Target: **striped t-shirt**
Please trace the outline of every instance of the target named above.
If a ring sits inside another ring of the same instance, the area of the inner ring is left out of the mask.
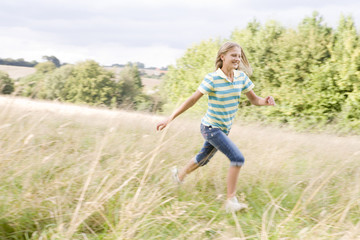
[[[244,72],[236,70],[234,70],[234,78],[233,83],[229,81],[223,72],[220,68],[215,72],[211,73],[207,75],[200,85],[198,89],[202,94],[208,94],[208,108],[207,112],[201,121],[203,125],[219,128],[228,134],[231,128],[232,122],[238,109],[240,98],[241,92],[246,93],[253,89],[254,85],[252,82]]]

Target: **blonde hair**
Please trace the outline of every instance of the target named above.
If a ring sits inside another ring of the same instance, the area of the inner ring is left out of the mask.
[[[223,62],[221,58],[221,55],[225,54],[230,50],[235,47],[238,47],[241,51],[240,63],[238,68],[236,69],[239,70],[240,70],[244,72],[249,76],[251,76],[253,72],[251,67],[242,48],[241,48],[239,44],[232,42],[225,42],[220,48],[217,55],[215,63],[216,71],[218,68],[222,68],[223,64]]]

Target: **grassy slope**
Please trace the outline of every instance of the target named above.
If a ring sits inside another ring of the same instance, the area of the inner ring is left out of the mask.
[[[360,237],[360,138],[296,133],[281,129],[236,124],[229,135],[245,154],[246,163],[241,173],[238,188],[239,195],[252,207],[246,212],[226,215],[223,206],[228,160],[218,153],[209,164],[188,177],[185,184],[179,188],[171,182],[169,168],[174,165],[182,166],[198,151],[202,144],[199,128],[199,122],[180,117],[164,132],[155,132],[155,124],[161,117],[129,112],[104,110],[70,105],[0,97],[0,167],[0,239],[203,239],[230,239],[236,237],[246,239],[355,239]]]

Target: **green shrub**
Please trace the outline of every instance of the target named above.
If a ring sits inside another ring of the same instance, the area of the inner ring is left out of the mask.
[[[3,94],[11,94],[14,90],[14,82],[9,76],[7,73],[0,71],[0,93]]]

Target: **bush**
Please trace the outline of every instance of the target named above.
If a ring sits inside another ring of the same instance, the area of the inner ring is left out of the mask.
[[[75,66],[73,65],[65,65],[59,68],[58,68],[50,74],[49,75],[45,77],[44,82],[45,87],[44,91],[44,95],[46,99],[55,100],[65,101],[66,99],[66,95],[67,93],[65,87],[66,83],[70,77],[73,73]]]
[[[151,95],[147,95],[142,93],[142,94],[137,95],[135,98],[136,110],[148,112],[154,112],[161,111],[164,104],[164,101],[159,95],[155,94]]]
[[[52,62],[49,61],[47,62],[40,63],[35,66],[35,70],[36,69],[38,73],[48,73],[54,71],[56,68],[55,64]]]
[[[106,70],[93,60],[87,60],[89,61],[81,62],[74,66],[69,77],[65,83],[64,87],[63,100],[70,102],[77,103],[87,103],[93,105],[97,105],[116,106],[120,103],[121,95],[121,83],[114,82],[114,74],[111,72]]]
[[[7,73],[0,71],[0,93],[3,94],[11,94],[14,90],[14,82],[9,76]]]

